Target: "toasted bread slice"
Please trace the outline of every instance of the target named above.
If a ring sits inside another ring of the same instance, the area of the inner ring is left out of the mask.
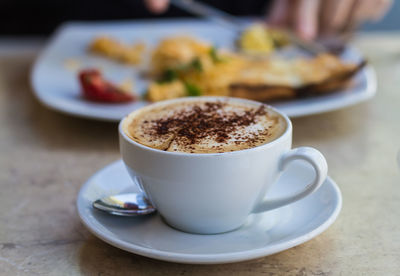
[[[276,86],[264,84],[251,84],[239,83],[235,83],[230,86],[230,96],[235,97],[244,98],[259,101],[264,101],[279,100],[295,98],[296,97],[296,93],[295,89],[289,86]]]
[[[338,58],[326,55],[310,60],[303,60],[293,63],[284,63],[280,62],[278,66],[274,65],[266,64],[264,68],[261,67],[249,68],[243,74],[241,79],[240,75],[238,79],[229,86],[230,96],[244,98],[261,101],[268,101],[290,99],[297,97],[303,97],[326,93],[341,89],[347,85],[351,79],[359,70],[365,66],[366,61],[362,61],[357,64],[346,64],[341,62]]]
[[[366,64],[366,60],[363,60],[352,68],[348,68],[348,70],[341,71],[318,83],[306,84],[296,89],[296,95],[299,97],[310,96],[318,94],[322,94],[331,92],[339,90],[347,86],[354,75],[360,71]]]

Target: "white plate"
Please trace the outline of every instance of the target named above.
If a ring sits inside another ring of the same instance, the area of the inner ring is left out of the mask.
[[[340,190],[331,178],[327,179],[320,189],[311,195],[293,204],[262,214],[250,215],[246,223],[239,229],[228,233],[212,235],[198,235],[181,232],[166,225],[158,214],[142,217],[129,218],[112,216],[95,210],[91,207],[91,203],[99,197],[128,192],[139,192],[137,188],[130,179],[122,161],[117,161],[99,171],[86,182],[81,189],[77,199],[77,205],[80,218],[92,233],[107,243],[127,251],[152,258],[173,262],[206,264],[223,263],[242,261],[265,256],[285,250],[310,240],[328,228],[336,219],[341,209],[342,201]],[[296,161],[291,163],[278,182],[270,192],[273,197],[297,188],[300,181],[305,183],[313,178],[313,169],[301,162]]]
[[[118,121],[131,111],[147,103],[141,102],[126,104],[103,104],[86,101],[80,97],[80,90],[75,70],[67,69],[66,64],[67,60],[80,59],[79,67],[102,67],[107,78],[118,83],[129,78],[133,79],[137,91],[143,93],[147,86],[147,82],[140,78],[138,68],[121,65],[103,58],[90,55],[86,52],[90,42],[94,37],[106,34],[128,43],[135,41],[142,41],[151,47],[157,44],[161,38],[181,34],[187,34],[212,42],[219,47],[233,48],[235,34],[224,28],[206,21],[196,20],[153,20],[151,21],[127,21],[100,23],[69,23],[62,26],[51,39],[49,43],[37,60],[33,68],[31,79],[34,92],[38,99],[49,108],[73,115],[101,120]],[[354,85],[343,91],[311,98],[301,99],[272,104],[291,117],[301,116],[324,112],[346,107],[371,98],[376,93],[376,76],[371,66],[367,66],[354,78]],[[346,60],[357,61],[361,59],[360,53],[349,47],[342,56]]]

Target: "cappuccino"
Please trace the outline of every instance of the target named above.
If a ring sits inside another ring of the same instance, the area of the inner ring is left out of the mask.
[[[189,98],[163,102],[148,106],[131,113],[123,122],[123,131],[134,141],[148,147],[165,151],[192,153],[218,153],[229,152],[253,148],[270,142],[281,136],[286,129],[286,121],[276,112],[264,104],[226,98]]]

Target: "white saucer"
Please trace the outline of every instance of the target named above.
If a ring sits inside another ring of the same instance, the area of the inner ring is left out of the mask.
[[[77,199],[78,212],[83,222],[93,234],[110,244],[127,251],[152,258],[173,262],[206,264],[225,263],[241,261],[267,256],[293,247],[309,240],[326,230],[336,219],[341,209],[342,201],[340,190],[331,178],[327,179],[320,189],[313,194],[295,203],[279,209],[258,215],[251,215],[243,226],[237,230],[223,234],[209,235],[198,235],[181,232],[166,225],[158,214],[142,217],[131,218],[111,216],[92,209],[91,204],[96,198],[119,193],[139,191],[130,179],[122,161],[119,160],[100,170],[85,183],[81,189]],[[274,196],[278,196],[289,190],[297,189],[300,183],[306,183],[313,178],[313,172],[311,168],[300,161],[292,163],[270,192]]]

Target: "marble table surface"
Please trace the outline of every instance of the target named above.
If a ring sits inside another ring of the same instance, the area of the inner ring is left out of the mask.
[[[0,39],[0,275],[347,275],[400,275],[400,170],[396,162],[396,156],[400,149],[400,33],[359,34],[354,42],[366,56],[378,73],[378,92],[375,98],[368,102],[334,112],[294,119],[294,146],[308,145],[318,148],[327,158],[330,176],[337,182],[343,193],[343,209],[337,221],[325,232],[316,238],[292,249],[267,257],[240,263],[217,265],[187,265],[158,261],[125,252],[103,242],[88,232],[78,218],[75,202],[80,186],[97,170],[119,158],[116,124],[93,121],[71,117],[47,109],[33,97],[29,82],[29,75],[33,61],[44,44],[43,40],[28,39],[24,40]]]

